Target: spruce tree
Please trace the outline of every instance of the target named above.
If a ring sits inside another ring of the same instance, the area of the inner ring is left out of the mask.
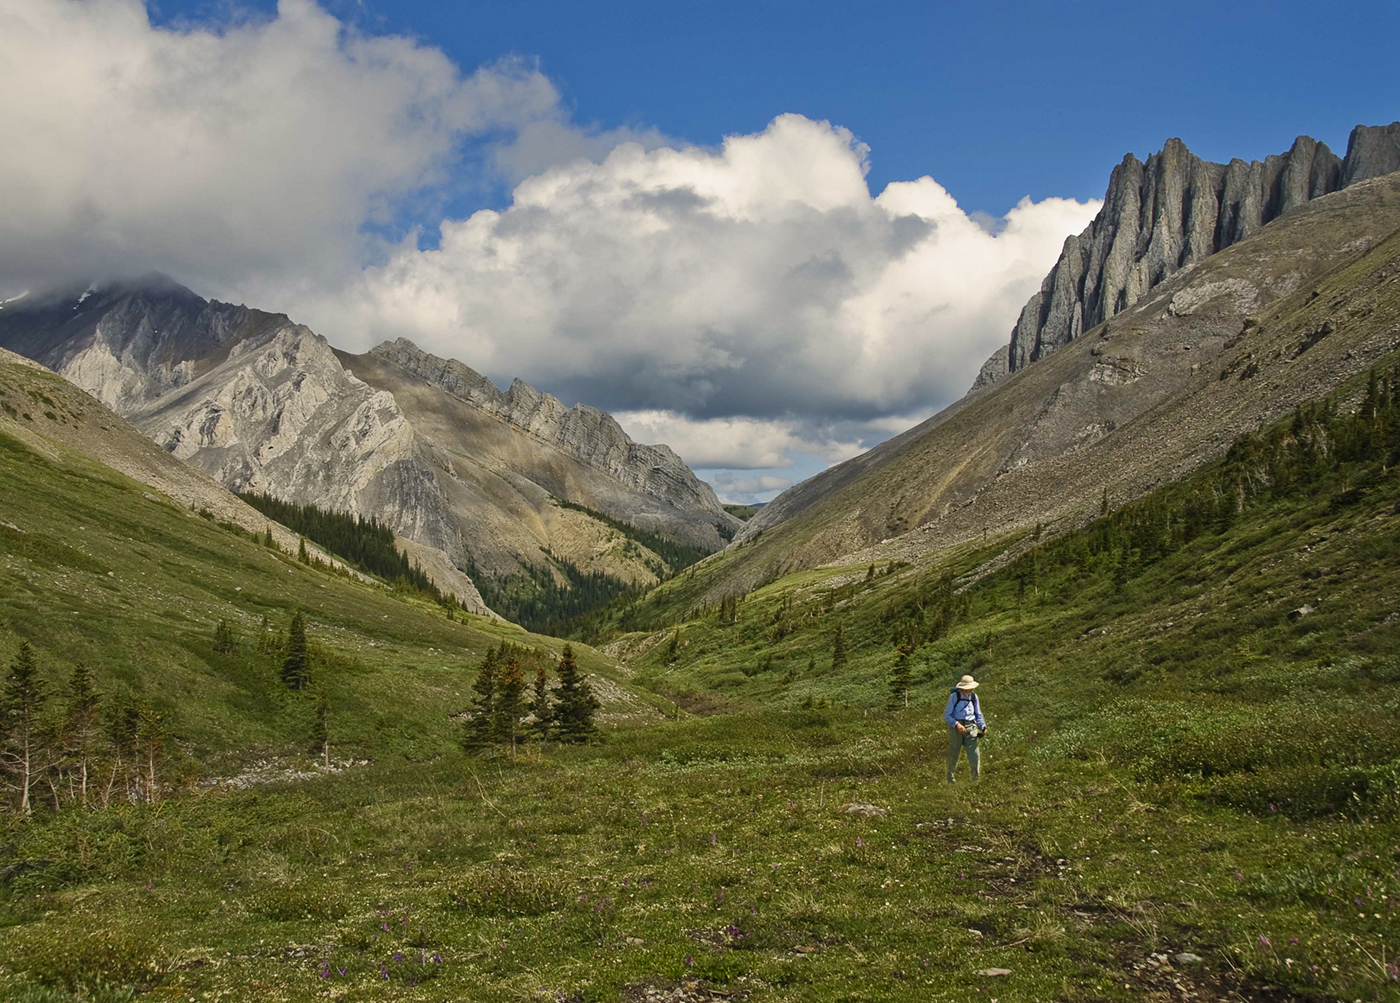
[[[508,744],[513,757],[520,734],[520,720],[525,711],[525,696],[526,685],[519,659],[512,656],[505,664],[501,672],[494,711],[493,732],[497,739]]]
[[[270,524],[265,524],[265,530],[262,543],[263,542],[264,546],[270,549],[275,549],[276,545],[270,528]]]
[[[580,675],[571,645],[566,644],[562,651],[557,672],[560,682],[555,713],[558,733],[561,741],[576,743],[586,742],[596,734],[594,715],[601,705],[594,694],[586,679]]]
[[[82,663],[76,663],[70,678],[65,718],[65,754],[78,774],[79,797],[82,804],[87,805],[89,794],[89,775],[96,748],[100,707],[100,695],[95,687],[90,670]]]
[[[290,625],[286,644],[285,655],[280,675],[283,682],[290,690],[301,691],[307,689],[310,684],[310,660],[308,652],[303,613],[299,608],[294,615]]]
[[[478,751],[491,742],[491,729],[494,717],[498,670],[498,656],[496,648],[489,648],[479,668],[473,688],[475,693],[469,718],[466,722],[460,745],[467,751]]]
[[[547,683],[547,671],[544,661],[537,662],[533,688],[533,693],[530,710],[535,719],[534,730],[539,740],[543,741],[548,737],[552,724],[553,713]]]
[[[307,550],[305,536],[300,538],[298,555],[298,559],[301,563],[310,564],[310,558]]]
[[[139,774],[139,752],[137,739],[141,718],[141,711],[133,702],[129,693],[122,692],[114,696],[104,715],[104,722],[109,742],[114,754],[112,767],[102,799],[102,806],[107,807],[117,789],[118,779],[122,782],[121,790],[124,798],[130,793],[134,780]]]
[[[0,699],[0,725],[3,729],[5,767],[14,775],[13,785],[19,794],[19,810],[23,815],[31,812],[31,790],[35,779],[41,771],[43,750],[40,744],[41,716],[47,694],[29,641],[22,641],[5,681],[5,689]]]
[[[844,635],[842,626],[838,624],[834,633],[832,651],[832,670],[836,671],[844,667],[847,662],[844,641]]]
[[[890,675],[889,682],[890,690],[886,709],[893,710],[908,706],[908,698],[911,682],[910,659],[912,648],[908,643],[899,646],[895,663]]]
[[[147,803],[155,803],[159,798],[159,782],[158,767],[163,763],[167,733],[161,715],[152,708],[146,707],[139,712],[139,721],[135,738],[140,754],[140,765]]]
[[[231,655],[237,652],[237,642],[232,629],[226,620],[220,619],[214,633],[214,648],[217,653],[225,655]]]

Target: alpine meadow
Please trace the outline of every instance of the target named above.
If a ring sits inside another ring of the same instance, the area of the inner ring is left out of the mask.
[[[273,3],[0,0],[0,337],[0,999],[37,1003],[155,1000],[638,1003],[953,1003],[1366,1003],[1400,997],[1400,121],[1369,96],[1393,11],[1279,11],[1256,40],[1348,85],[1303,97],[1282,78],[1267,102],[1242,77],[1265,66],[1227,9],[1141,16],[1087,4],[1075,25],[1101,79],[1147,79],[1135,101],[1061,70],[1070,27],[1044,10],[958,11],[647,7]],[[904,99],[915,90],[931,117],[913,130]],[[940,176],[900,177],[916,156]]]

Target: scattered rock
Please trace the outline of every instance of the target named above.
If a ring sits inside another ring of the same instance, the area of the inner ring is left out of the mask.
[[[989,968],[987,969],[979,970],[974,973],[979,976],[990,977],[999,977],[1012,974],[1012,970],[1001,968]]]
[[[1196,954],[1189,952],[1182,952],[1175,955],[1171,960],[1179,967],[1183,967],[1201,964],[1204,962],[1204,958]]]
[[[851,802],[838,809],[839,813],[870,818],[884,817],[889,814],[889,810],[872,804],[857,802]]]
[[[1290,622],[1296,622],[1306,616],[1315,611],[1315,608],[1309,605],[1304,605],[1289,612],[1286,616]]]

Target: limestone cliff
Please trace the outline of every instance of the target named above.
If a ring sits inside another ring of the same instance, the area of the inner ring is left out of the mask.
[[[1008,345],[987,360],[972,387],[974,394],[1049,354],[1132,305],[1172,275],[1236,243],[1297,206],[1366,179],[1400,170],[1400,121],[1387,126],[1357,126],[1350,136],[1346,158],[1338,158],[1325,144],[1301,135],[1287,152],[1249,163],[1237,158],[1226,165],[1205,161],[1191,153],[1179,139],[1172,139],[1144,164],[1130,153],[1112,172],[1102,210],[1083,232],[1066,240],[1061,256],[1036,293],[1023,308]]]

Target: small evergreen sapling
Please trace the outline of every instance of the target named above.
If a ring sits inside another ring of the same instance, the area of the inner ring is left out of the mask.
[[[42,748],[39,739],[41,731],[41,716],[47,697],[46,687],[39,673],[33,651],[28,641],[22,641],[5,681],[5,689],[0,698],[0,726],[3,730],[3,757],[6,770],[14,776],[11,785],[19,793],[19,809],[22,814],[30,814],[32,786],[41,769]]]
[[[501,672],[499,686],[497,690],[492,731],[497,739],[508,744],[513,758],[516,745],[521,736],[520,721],[525,711],[525,679],[518,659],[512,657],[505,664]]]
[[[560,683],[556,708],[554,713],[559,737],[561,741],[573,743],[584,743],[597,734],[593,716],[601,706],[586,679],[580,675],[571,645],[566,644],[562,650],[558,671]]]
[[[847,661],[845,648],[843,627],[839,623],[835,629],[832,648],[832,670],[836,671],[844,667]]]
[[[461,740],[462,749],[470,752],[477,751],[489,745],[492,739],[492,725],[495,714],[495,700],[498,672],[498,657],[496,648],[490,648],[478,669],[478,674],[473,686],[474,694],[470,715],[465,724]]]
[[[64,753],[67,760],[77,772],[79,800],[83,804],[88,805],[90,771],[96,752],[99,737],[100,695],[96,689],[91,672],[83,663],[76,663],[69,682],[64,734]]]
[[[297,610],[290,624],[280,676],[285,686],[295,691],[303,691],[310,686],[310,660],[307,646],[304,617],[301,610]]]

